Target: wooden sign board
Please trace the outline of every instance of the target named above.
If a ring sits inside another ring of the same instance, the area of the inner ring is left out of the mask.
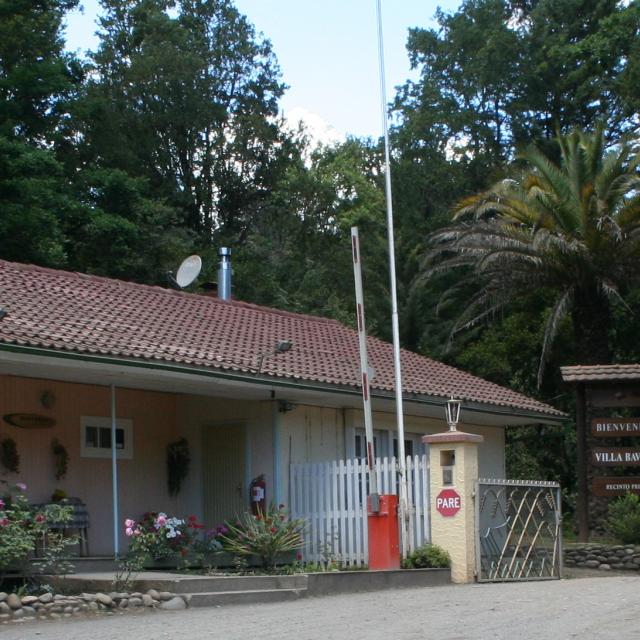
[[[53,418],[37,414],[25,413],[4,414],[3,420],[9,424],[21,428],[30,429],[49,428],[55,426],[56,422]]]
[[[640,477],[624,477],[607,476],[594,478],[592,485],[592,493],[597,496],[609,497],[620,496],[630,493],[640,494]]]
[[[640,466],[640,448],[607,447],[595,448],[592,451],[592,463],[596,465],[609,466]]]
[[[640,436],[640,418],[630,418],[626,419],[620,418],[594,418],[591,422],[591,434],[596,437]]]

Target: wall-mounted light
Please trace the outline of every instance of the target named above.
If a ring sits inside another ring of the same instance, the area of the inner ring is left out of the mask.
[[[295,409],[296,405],[293,403],[286,400],[278,400],[278,411],[281,413],[286,413],[291,411]]]
[[[452,397],[447,402],[445,408],[447,422],[449,426],[450,431],[456,431],[460,416],[461,408],[461,401]]]

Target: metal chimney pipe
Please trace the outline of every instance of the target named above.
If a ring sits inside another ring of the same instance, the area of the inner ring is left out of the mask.
[[[230,259],[231,253],[231,249],[226,247],[221,247],[218,252],[220,259],[218,267],[218,298],[224,300],[231,300],[232,272],[232,268]]]

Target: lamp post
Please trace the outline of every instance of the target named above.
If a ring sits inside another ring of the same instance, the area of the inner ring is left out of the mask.
[[[449,431],[456,431],[460,416],[461,406],[461,401],[452,397],[447,401],[445,408],[447,422],[449,426]]]

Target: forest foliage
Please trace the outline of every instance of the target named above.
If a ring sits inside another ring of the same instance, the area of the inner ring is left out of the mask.
[[[339,145],[315,147],[301,131],[290,131],[279,116],[279,101],[287,87],[270,44],[228,0],[101,0],[98,48],[81,59],[65,50],[64,19],[79,0],[0,0],[0,258],[165,285],[166,273],[192,252],[202,255],[206,268],[202,281],[215,279],[216,251],[221,244],[233,247],[236,297],[257,303],[328,316],[353,324],[353,295],[348,228],[358,224],[362,240],[369,330],[387,340],[390,333],[382,147],[379,140],[351,138]],[[418,78],[398,88],[390,106],[399,303],[402,344],[570,411],[571,391],[559,382],[558,365],[575,363],[583,354],[570,317],[557,316],[553,345],[546,353],[546,373],[539,384],[537,373],[551,315],[557,312],[557,298],[549,281],[530,288],[520,281],[501,306],[450,338],[465,303],[480,285],[470,265],[433,275],[427,258],[458,203],[522,172],[522,156],[535,152],[557,164],[563,161],[558,135],[602,130],[607,150],[637,132],[640,97],[640,5],[613,0],[464,0],[454,13],[437,12],[437,28],[414,27],[408,32],[407,53]],[[509,436],[511,474],[559,478],[570,490],[573,484],[572,425],[512,430]],[[633,275],[617,280],[601,352],[613,361],[637,361],[640,293]],[[549,447],[531,446],[543,437]]]

